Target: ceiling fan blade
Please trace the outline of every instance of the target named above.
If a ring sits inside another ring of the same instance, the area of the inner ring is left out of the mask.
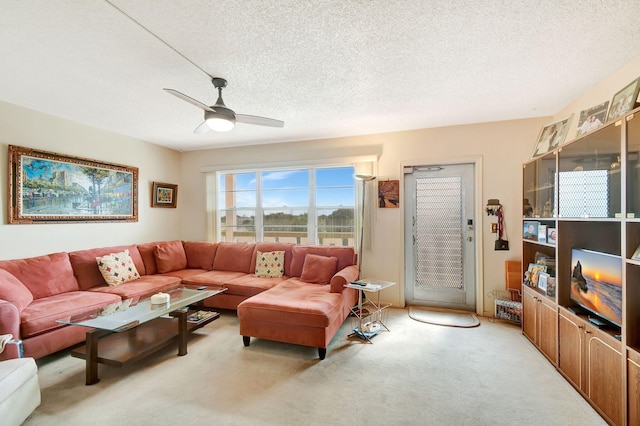
[[[181,99],[206,111],[216,112],[215,111],[215,110],[201,102],[194,99],[184,94],[173,89],[164,88],[163,90]]]
[[[205,133],[211,131],[211,129],[206,123],[206,121],[203,121],[194,131],[195,134],[200,134]]]
[[[242,123],[257,125],[275,127],[284,127],[284,122],[280,120],[250,115],[240,114],[236,114],[236,121]]]

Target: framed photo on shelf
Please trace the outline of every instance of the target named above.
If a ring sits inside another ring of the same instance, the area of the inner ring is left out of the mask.
[[[523,230],[523,238],[529,240],[538,241],[539,232],[538,230],[540,223],[536,221],[524,221]]]
[[[602,126],[606,121],[609,101],[584,110],[580,114],[576,136],[581,136]]]
[[[547,279],[547,288],[546,292],[547,296],[551,297],[555,297],[556,295],[556,278],[551,276],[550,275]]]
[[[538,227],[538,241],[544,243],[548,242],[547,241],[547,226],[542,224],[541,223]]]
[[[613,121],[620,117],[635,107],[640,89],[640,77],[630,83],[614,95],[607,116],[607,122]]]
[[[546,294],[548,290],[548,280],[550,276],[548,273],[540,271],[538,274],[537,287]]]
[[[158,182],[153,182],[152,191],[152,207],[156,207],[177,208],[177,199],[178,185]]]
[[[543,127],[540,133],[532,155],[532,157],[536,157],[546,153],[556,148],[562,144],[566,138],[573,114],[568,117],[549,124]]]
[[[525,277],[524,284],[533,287],[538,287],[538,280],[540,272],[547,272],[547,266],[538,264],[530,263],[526,272],[525,273]]]
[[[548,228],[547,231],[547,243],[552,244],[557,244],[557,229],[555,228]]]

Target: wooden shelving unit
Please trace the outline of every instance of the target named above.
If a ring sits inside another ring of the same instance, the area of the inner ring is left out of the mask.
[[[536,221],[558,231],[556,245],[522,238],[523,277],[528,265],[543,256],[555,259],[555,267],[549,271],[556,283],[556,290],[552,295],[535,288],[525,286],[523,293],[523,333],[602,416],[608,423],[618,425],[640,425],[640,258],[632,258],[640,244],[640,107],[620,119],[570,142],[523,165],[523,231],[526,221]],[[613,324],[599,328],[591,323],[588,314],[573,309],[571,298],[572,252],[574,248],[585,249],[620,257],[622,266],[622,321],[620,327]]]

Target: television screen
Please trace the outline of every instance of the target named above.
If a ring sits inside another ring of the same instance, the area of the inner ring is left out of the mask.
[[[618,326],[622,325],[622,257],[583,249],[572,249],[571,266],[571,300],[578,305]]]

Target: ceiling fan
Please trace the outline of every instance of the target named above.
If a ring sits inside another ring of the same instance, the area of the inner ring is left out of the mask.
[[[234,128],[236,122],[257,125],[273,127],[284,127],[284,121],[257,116],[242,114],[237,114],[232,110],[226,107],[222,98],[222,89],[227,86],[227,82],[224,78],[214,77],[211,82],[218,91],[218,99],[214,105],[209,106],[186,95],[173,89],[164,88],[165,91],[183,100],[204,110],[204,122],[195,129],[193,133],[204,133],[212,130],[220,132],[224,132],[229,131]]]

